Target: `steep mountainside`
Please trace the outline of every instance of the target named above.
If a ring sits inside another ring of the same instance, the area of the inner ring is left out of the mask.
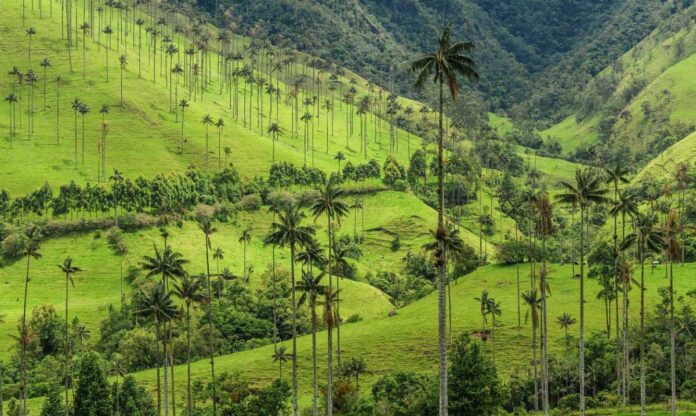
[[[218,17],[242,32],[278,39],[288,39],[305,50],[359,71],[373,81],[386,85],[392,84],[402,93],[412,93],[408,65],[415,52],[426,52],[431,46],[432,34],[439,30],[444,22],[453,24],[457,38],[469,39],[478,46],[475,55],[484,76],[478,88],[491,109],[510,111],[517,119],[558,120],[569,113],[576,102],[574,97],[592,77],[650,33],[661,20],[689,6],[690,0],[669,1],[635,0],[548,1],[530,0],[507,2],[488,0],[445,0],[434,2],[415,0],[320,0],[302,1],[280,0],[270,4],[249,0],[234,1],[206,0],[199,3],[212,12],[218,4]]]

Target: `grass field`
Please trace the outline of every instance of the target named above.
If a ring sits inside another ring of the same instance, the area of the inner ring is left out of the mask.
[[[436,344],[432,343],[437,331],[437,321],[433,318],[436,308],[436,293],[398,311],[395,316],[347,325],[342,328],[342,349],[346,357],[361,356],[367,361],[369,371],[361,384],[366,387],[386,373],[401,370],[434,373],[437,365]],[[453,309],[453,321],[455,333],[476,331],[482,326],[477,302],[473,299],[485,289],[502,304],[503,313],[496,331],[496,339],[486,348],[495,349],[499,370],[507,376],[519,366],[527,365],[531,359],[531,326],[523,321],[526,308],[522,307],[522,328],[518,335],[516,304],[516,270],[514,266],[488,266],[458,280],[452,287]],[[277,377],[277,369],[271,360],[273,345],[222,357],[215,363],[220,370],[238,374],[244,379],[256,383],[264,383]],[[570,277],[570,266],[554,266],[549,282],[554,294],[549,298],[549,318],[552,322],[561,313],[568,312],[577,317],[577,296],[578,282]],[[305,336],[300,339],[298,344],[300,383],[305,405],[309,400],[311,372],[310,338]],[[586,308],[587,330],[591,332],[603,330],[603,304],[593,296],[599,288],[591,281],[587,288]],[[675,266],[675,282],[677,290],[682,292],[693,287],[692,275],[696,272],[696,265]],[[651,308],[658,299],[657,288],[665,285],[662,268],[657,268],[653,277],[648,273],[646,299]],[[565,343],[561,329],[553,324],[549,329],[549,341],[551,352],[562,355]],[[209,363],[201,361],[193,365],[195,378],[206,378]],[[137,373],[137,378],[154,388],[154,370]],[[528,265],[521,266],[523,290],[528,286]],[[319,336],[320,363],[325,357],[325,336]],[[185,367],[178,367],[177,374],[180,380],[185,374]],[[632,318],[637,318],[637,308],[631,310]],[[637,303],[638,291],[631,294]],[[321,379],[325,378],[322,370]]]
[[[34,86],[34,136],[29,140],[27,127],[29,86],[23,86],[23,101],[17,112],[18,135],[9,140],[10,106],[5,102],[0,108],[0,162],[3,166],[0,176],[0,185],[15,194],[28,192],[47,182],[55,187],[71,180],[96,182],[98,164],[97,143],[101,135],[101,116],[98,111],[102,104],[110,105],[110,113],[104,117],[111,124],[107,139],[107,174],[117,167],[128,177],[182,171],[192,163],[204,170],[206,163],[205,128],[200,122],[205,114],[226,119],[220,147],[231,146],[230,160],[244,176],[266,175],[272,161],[272,142],[266,133],[269,121],[267,94],[263,96],[264,115],[257,121],[256,110],[260,103],[254,98],[254,119],[245,123],[240,102],[239,119],[235,121],[230,113],[228,94],[220,94],[215,77],[202,101],[191,102],[185,111],[184,136],[186,141],[183,156],[178,151],[182,119],[171,112],[166,79],[158,73],[153,83],[153,69],[148,54],[149,36],[143,36],[142,78],[138,78],[138,50],[129,42],[121,45],[113,38],[109,56],[109,83],[106,82],[106,49],[87,33],[86,52],[86,80],[82,76],[82,33],[77,48],[72,50],[73,74],[69,70],[65,41],[60,40],[60,18],[57,11],[53,18],[29,13],[26,26],[34,26],[37,34],[32,37],[31,67],[40,79]],[[360,153],[359,120],[355,115],[353,134],[346,140],[346,121],[350,107],[339,98],[335,100],[332,131],[326,150],[327,114],[323,108],[308,126],[308,135],[315,148],[314,162],[309,151],[306,163],[330,171],[335,170],[334,154],[341,150],[352,162],[361,162],[366,158]],[[24,28],[16,24],[21,12],[21,1],[11,0],[3,3],[3,12],[0,18],[0,51],[3,57],[0,67],[0,91],[7,95],[15,82],[7,73],[15,66],[25,73],[29,67],[28,40]],[[300,124],[299,137],[293,138],[291,127],[291,103],[286,103],[288,89],[281,76],[279,112],[272,115],[284,130],[276,145],[276,160],[302,165],[304,161],[303,146],[304,127]],[[382,160],[388,155],[389,127],[387,120],[382,122],[376,136],[374,122],[368,123],[369,144],[367,157]],[[78,114],[78,164],[74,163],[74,115],[69,103],[78,97],[91,109],[85,118],[85,159],[82,163],[81,118]],[[398,129],[399,145],[395,155],[404,164],[408,159],[408,152],[420,147],[420,139]],[[217,128],[210,126],[209,169],[217,168]],[[342,79],[345,89],[354,78],[358,99],[369,92],[367,82],[349,73]],[[123,72],[124,102],[120,107],[120,54],[128,55],[128,64]],[[52,61],[45,78],[38,64],[44,57]],[[56,75],[61,77],[60,100],[56,98]],[[179,87],[178,99],[188,98],[183,82]],[[239,96],[252,92],[241,81]],[[46,107],[43,106],[43,80],[47,81]],[[417,103],[402,98],[402,105],[415,107]],[[57,106],[60,106],[60,124],[57,138]],[[189,46],[174,39],[180,51]],[[299,62],[292,70],[299,71]]]

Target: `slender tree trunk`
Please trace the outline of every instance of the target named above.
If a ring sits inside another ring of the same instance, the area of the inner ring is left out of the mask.
[[[438,249],[440,258],[438,260],[438,329],[439,363],[439,416],[448,416],[447,360],[446,333],[446,306],[445,289],[446,279],[444,267],[446,259],[444,248],[444,241],[440,237],[438,240]],[[438,154],[438,234],[443,234],[445,229],[444,222],[444,163],[443,154],[444,142],[443,119],[443,80],[439,81],[439,107],[440,111],[439,118]]]
[[[161,357],[159,341],[160,343],[160,324],[158,319],[156,319],[156,349],[157,363],[156,374],[157,382],[156,380],[157,396],[157,416],[161,415],[161,396],[160,373]],[[70,1],[72,0],[65,0]]]
[[[676,334],[675,329],[674,306],[674,295],[673,272],[673,263],[671,258],[671,253],[668,254],[669,262],[670,298],[670,347],[671,381],[671,413],[673,416],[677,414],[677,400],[676,377]]]
[[[312,375],[313,397],[313,415],[318,416],[318,396],[317,373],[317,354],[316,335],[317,323],[316,308],[315,301],[312,299],[311,306],[312,332],[312,349],[313,371]]]
[[[579,366],[580,388],[580,402],[579,404],[581,416],[585,416],[585,362],[584,339],[584,303],[585,299],[584,294],[584,237],[585,239],[584,229],[585,217],[584,219],[585,207],[581,206],[580,246],[580,308],[579,331]]]
[[[216,391],[215,368],[214,354],[213,333],[214,326],[213,325],[212,302],[213,301],[210,275],[209,252],[209,247],[210,243],[207,234],[205,240],[206,269],[208,296],[208,313],[211,327],[209,332],[208,341],[209,345],[211,377],[212,394],[213,416],[217,416],[217,398]]]
[[[23,304],[22,327],[22,333],[20,334],[21,340],[21,360],[20,364],[21,386],[20,385],[21,391],[20,397],[22,404],[22,415],[27,416],[27,380],[26,357],[26,347],[27,330],[26,319],[27,309],[28,289],[30,278],[30,262],[31,256],[27,255],[26,272]]]
[[[68,316],[69,300],[69,276],[66,272],[65,291],[65,332],[64,336],[65,360],[64,378],[65,410],[65,415],[69,416],[70,411],[69,400],[69,366],[70,354],[69,331],[69,320]]]
[[[191,327],[190,304],[187,303],[186,308],[186,320],[187,342],[187,416],[192,416],[192,403],[191,380]]]
[[[292,317],[292,393],[293,416],[299,416],[298,395],[298,385],[297,362],[297,310],[295,284],[295,244],[290,244],[291,256],[290,260],[291,264],[291,279]]]

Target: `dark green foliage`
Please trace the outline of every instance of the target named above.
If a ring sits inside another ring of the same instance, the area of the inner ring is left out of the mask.
[[[497,414],[504,400],[504,392],[502,384],[498,378],[495,366],[490,358],[482,352],[481,344],[477,342],[472,342],[467,334],[463,334],[455,341],[450,355],[449,388],[449,404],[450,414],[457,416],[474,415],[490,415]]]
[[[48,355],[53,355],[59,352],[62,346],[62,335],[64,326],[53,305],[40,305],[34,309],[28,323],[31,332],[35,335],[29,347],[29,351],[39,359]]]
[[[65,410],[62,397],[59,388],[52,388],[49,392],[43,404],[40,416],[65,416]]]
[[[151,396],[143,387],[138,384],[132,376],[126,376],[118,387],[118,408],[122,416],[152,416],[156,415],[156,409]],[[112,385],[112,398],[111,409],[115,412],[117,407],[116,400],[116,385]]]
[[[81,364],[79,373],[77,377],[77,387],[75,392],[73,416],[110,416],[110,396],[109,387],[105,373],[101,366],[101,360],[98,354],[90,352],[82,356]]]
[[[378,415],[391,416],[428,416],[437,414],[437,393],[436,380],[420,374],[403,372],[382,376],[373,386],[372,395]]]

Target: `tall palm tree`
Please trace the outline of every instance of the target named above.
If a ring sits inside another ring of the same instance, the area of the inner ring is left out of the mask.
[[[291,355],[287,353],[287,346],[281,345],[276,347],[272,356],[273,362],[279,362],[279,377],[282,381],[282,371],[283,363],[288,361],[292,359]]]
[[[548,371],[548,344],[547,293],[548,285],[547,278],[548,274],[546,244],[547,238],[553,231],[553,207],[548,195],[546,192],[540,192],[535,197],[534,203],[535,225],[535,231],[537,235],[542,241],[542,266],[540,272],[541,312],[541,343],[542,365],[542,407],[545,415],[548,415],[549,410]]]
[[[324,299],[320,303],[323,307],[323,320],[328,332],[330,333],[335,325],[341,319],[337,309],[338,302],[339,302],[338,291],[336,291],[330,286],[324,289]],[[329,388],[333,383],[332,365],[329,357],[327,373],[327,391],[333,391]],[[327,396],[327,415],[331,416],[333,413],[333,397],[328,395]],[[331,351],[332,347],[332,338],[328,337],[328,350]]]
[[[128,62],[127,56],[125,54],[121,54],[119,58],[120,70],[120,106],[123,107],[123,73],[127,66]]]
[[[278,139],[278,138],[281,134],[282,136],[283,130],[277,123],[273,122],[268,128],[267,133],[271,136],[272,142],[272,164],[275,164],[275,144]]]
[[[213,298],[212,291],[210,267],[210,261],[209,250],[212,248],[211,243],[210,236],[217,231],[212,225],[210,219],[206,217],[199,220],[199,228],[204,235],[205,239],[206,274],[207,298],[206,304],[207,306],[207,313],[210,320],[211,329],[210,329],[208,338],[210,358],[211,380],[212,392],[213,416],[217,416],[217,399],[216,388],[215,369],[214,354],[215,356],[213,333],[214,323],[214,319],[212,311],[212,304]]]
[[[68,394],[69,386],[69,363],[71,351],[69,339],[69,285],[75,286],[74,283],[73,275],[82,271],[79,267],[73,265],[71,257],[67,257],[62,264],[58,266],[65,276],[65,320],[64,337],[65,359],[65,374],[64,372],[65,382],[64,388],[65,396],[65,408],[66,416],[68,416],[70,407],[68,406],[69,400]]]
[[[669,294],[670,346],[671,387],[671,414],[676,416],[677,408],[676,363],[676,335],[674,311],[674,296],[673,263],[682,260],[681,255],[680,243],[678,239],[680,224],[678,211],[672,209],[668,214],[665,222],[664,229],[665,239],[664,243],[665,249],[665,256],[668,262],[669,272]]]
[[[205,147],[205,155],[206,171],[208,167],[209,153],[209,135],[208,130],[209,126],[213,124],[214,123],[212,118],[209,114],[205,114],[202,119],[201,122],[205,127],[205,138],[206,142]]]
[[[245,228],[241,234],[238,241],[242,244],[243,248],[243,271],[242,275],[246,282],[247,280],[248,282],[246,254],[248,244],[251,242],[251,228]]]
[[[20,342],[21,346],[20,365],[20,375],[21,379],[20,390],[20,397],[22,404],[22,414],[26,416],[27,412],[27,367],[26,363],[28,331],[26,319],[27,311],[28,291],[30,279],[30,259],[37,260],[41,258],[39,240],[33,235],[30,234],[22,253],[26,260],[26,269],[23,304],[23,313],[21,321]]]
[[[50,60],[48,58],[44,58],[40,63],[40,65],[43,69],[43,108],[45,111],[46,107],[46,96],[47,74],[47,69],[52,65]]]
[[[106,81],[108,84],[109,80],[109,50],[111,42],[111,35],[113,34],[113,30],[110,25],[108,25],[103,29],[103,33],[106,35],[107,39],[107,44],[105,48],[106,66],[105,64],[106,77]]]
[[[10,110],[9,112],[10,116],[10,120],[9,124],[10,128],[10,141],[16,133],[16,122],[15,118],[16,110],[16,104],[18,101],[17,95],[13,92],[12,92],[5,97],[5,101],[10,105]],[[12,142],[9,143],[12,144]]]
[[[473,44],[466,42],[453,43],[451,38],[452,34],[451,26],[446,26],[439,38],[435,51],[414,61],[411,68],[417,73],[416,88],[422,87],[430,75],[434,72],[434,81],[439,87],[439,109],[438,160],[438,237],[445,234],[444,213],[444,132],[443,123],[444,89],[446,83],[453,101],[457,99],[459,88],[456,75],[461,75],[473,82],[480,77],[476,71],[476,63],[466,54],[473,49]],[[446,279],[445,266],[446,262],[444,244],[441,240],[437,261],[439,277],[438,282],[438,333],[439,355],[439,415],[444,416],[448,415],[447,374],[446,341],[446,312],[445,289]]]
[[[327,218],[328,252],[328,266],[329,288],[333,288],[332,271],[332,251],[334,239],[332,232],[333,221],[336,221],[337,225],[341,226],[341,218],[347,216],[350,208],[346,202],[342,200],[344,192],[341,188],[334,186],[331,182],[327,182],[324,188],[320,189],[318,194],[311,208],[315,221],[324,214]],[[340,321],[336,321],[337,339],[337,364],[340,368],[341,358]],[[340,316],[340,277],[336,279],[337,313]],[[332,385],[327,385],[327,399],[332,393]],[[333,351],[329,350],[327,355],[330,363]],[[331,416],[332,410],[330,406],[327,409]],[[328,337],[332,338],[332,332],[328,331]],[[329,371],[332,371],[330,364]]]
[[[184,302],[185,308],[186,329],[187,343],[187,415],[191,416],[192,412],[191,372],[191,306],[198,303],[202,303],[207,299],[203,293],[203,282],[201,278],[197,277],[191,277],[185,274],[178,281],[174,283],[174,293],[180,300]]]
[[[86,33],[89,32],[89,31],[91,27],[89,23],[85,22],[79,26],[79,28],[83,33],[83,43],[82,52],[83,70],[82,72],[83,80],[86,79]]]
[[[278,213],[277,221],[272,223],[272,230],[268,236],[264,239],[264,245],[272,245],[282,247],[289,246],[290,250],[291,282],[292,314],[292,380],[293,412],[294,416],[299,416],[298,395],[297,354],[297,307],[295,287],[295,257],[297,248],[309,243],[313,238],[315,231],[312,227],[304,226],[301,224],[305,216],[298,202],[289,207]]]
[[[589,169],[577,170],[575,176],[575,183],[570,183],[566,181],[561,182],[563,189],[562,193],[556,196],[559,201],[580,209],[580,303],[579,326],[579,367],[580,389],[580,401],[579,406],[581,416],[585,415],[585,359],[584,336],[584,325],[585,321],[584,310],[585,297],[584,292],[585,240],[585,218],[587,210],[592,204],[602,204],[608,202],[608,198],[606,197],[607,189],[603,188],[600,176],[588,168]]]
[[[186,99],[182,99],[179,104],[179,106],[181,109],[182,118],[181,123],[180,147],[180,154],[183,155],[184,149],[184,118],[185,110],[189,105],[188,101]]]
[[[111,358],[109,362],[109,374],[116,377],[115,384],[115,395],[114,400],[116,403],[116,409],[115,414],[120,415],[120,406],[119,383],[119,378],[125,376],[127,372],[122,356],[118,353],[114,353]]]
[[[345,155],[342,151],[338,151],[334,156],[334,161],[335,159],[338,163],[338,168],[337,173],[341,174],[341,162],[345,160],[346,159]]]
[[[534,376],[534,398],[533,402],[535,411],[537,411],[539,407],[538,401],[539,399],[538,372],[537,347],[537,330],[540,324],[539,313],[541,306],[541,300],[538,295],[536,287],[523,293],[522,296],[523,302],[527,305],[528,309],[525,316],[525,323],[531,319],[532,325],[532,347]]]
[[[300,305],[307,303],[310,310],[312,331],[312,365],[313,371],[312,376],[313,398],[313,415],[318,416],[318,396],[317,373],[317,357],[316,342],[317,320],[316,308],[318,297],[323,294],[325,287],[320,285],[325,273],[319,273],[315,276],[311,271],[302,271],[302,280],[297,284],[297,288],[302,294],[299,300]]]
[[[645,285],[645,260],[652,253],[660,252],[663,248],[665,239],[663,231],[657,229],[657,216],[651,212],[646,214],[638,214],[633,221],[633,232],[625,237],[622,243],[622,248],[635,247],[638,253],[638,259],[640,263],[641,272],[640,287],[641,292],[640,297],[640,334],[639,338],[640,352],[639,358],[640,376],[640,390],[641,414],[645,415],[646,397],[646,378],[645,356],[645,334],[644,329],[645,307],[644,296],[646,288]]]
[[[564,329],[565,349],[565,355],[568,356],[568,331],[571,326],[577,324],[577,319],[567,312],[557,317],[557,322],[563,331]]]
[[[78,134],[77,119],[77,115],[79,111],[82,106],[82,102],[76,97],[71,103],[71,107],[74,113],[74,159],[75,169],[77,169],[78,149]]]
[[[162,404],[162,389],[160,383],[160,365],[163,364],[164,384],[164,415],[168,416],[169,411],[167,366],[168,362],[167,353],[167,336],[162,334],[161,326],[171,321],[176,315],[177,309],[171,297],[171,292],[165,288],[164,282],[159,282],[148,291],[141,291],[142,304],[144,308],[138,311],[138,314],[152,318],[155,322],[156,327],[157,353],[157,382],[158,414],[161,414]],[[163,344],[164,354],[160,353],[160,340]]]
[[[90,111],[89,107],[85,103],[81,103],[81,104],[78,110],[82,118],[82,130],[81,141],[82,139],[81,146],[81,160],[84,165],[85,161],[85,117]]]
[[[219,119],[215,122],[215,126],[218,130],[218,170],[221,170],[221,138],[223,129],[225,125],[224,119],[222,118],[217,118]]]
[[[613,186],[613,209],[619,203],[620,185],[625,184],[629,182],[628,178],[629,170],[621,164],[617,164],[614,166],[605,170],[606,183]],[[615,290],[614,296],[616,300],[615,305],[615,314],[616,338],[615,342],[617,354],[616,359],[617,396],[621,396],[621,384],[619,381],[621,378],[621,361],[619,351],[620,334],[619,323],[619,284],[614,284]],[[619,212],[612,210],[613,222],[613,247],[614,273],[615,281],[618,282],[618,265],[619,249],[618,220]]]
[[[29,28],[25,30],[29,40],[28,45],[28,65],[31,69],[31,62],[32,44],[32,40],[33,36],[37,33],[35,29],[36,28],[30,27]]]

